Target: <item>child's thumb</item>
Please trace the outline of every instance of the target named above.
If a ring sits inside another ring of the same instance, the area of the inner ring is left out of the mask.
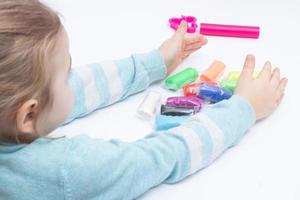
[[[187,31],[187,22],[184,20],[182,20],[179,27],[178,28],[175,34],[176,37],[183,37]]]

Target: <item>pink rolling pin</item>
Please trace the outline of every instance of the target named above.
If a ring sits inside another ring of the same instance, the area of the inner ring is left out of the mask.
[[[221,36],[232,37],[251,38],[259,38],[260,28],[261,27],[253,26],[247,26],[231,25],[213,24],[205,23],[201,23],[200,26],[200,33],[204,35]]]

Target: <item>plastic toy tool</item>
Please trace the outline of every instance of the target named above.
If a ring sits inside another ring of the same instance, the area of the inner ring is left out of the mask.
[[[180,24],[183,20],[187,22],[188,26],[187,31],[189,33],[195,33],[198,26],[196,23],[197,19],[195,17],[191,16],[183,16],[180,18],[170,18],[169,21],[170,26],[172,29],[177,30]]]
[[[258,26],[254,26],[232,25],[219,24],[205,23],[200,23],[200,33],[204,35],[217,36],[231,37],[250,38],[259,38],[260,32],[260,27]],[[183,16],[180,18],[170,18],[169,21],[170,27],[175,30],[177,30],[182,20],[184,20],[188,23],[188,27],[187,32],[190,33],[195,33],[198,26],[197,23],[197,18],[193,16]]]
[[[183,87],[183,86],[196,80],[199,75],[197,70],[193,68],[186,68],[186,69],[172,76],[171,76],[165,80],[165,87],[170,90],[174,90],[175,91]]]
[[[200,33],[204,35],[220,36],[231,37],[251,38],[259,38],[260,28],[261,27],[255,26],[247,26],[233,25],[213,24],[205,23],[201,23],[200,26]]]
[[[213,103],[216,103],[223,100],[228,99],[232,96],[232,92],[229,90],[224,89],[216,86],[207,84],[208,83],[203,83],[201,86],[200,91],[198,95],[199,96],[204,99]]]

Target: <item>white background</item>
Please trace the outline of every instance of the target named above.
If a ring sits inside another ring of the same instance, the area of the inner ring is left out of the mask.
[[[97,61],[124,57],[134,53],[146,52],[157,47],[172,34],[167,24],[168,18],[182,15],[195,15],[199,22],[250,25],[259,25],[261,29],[261,36],[258,40],[216,37],[208,37],[209,41],[208,45],[192,56],[181,65],[179,71],[183,67],[191,66],[203,71],[213,59],[219,59],[226,63],[228,71],[241,69],[245,55],[250,52],[257,56],[257,67],[260,68],[266,60],[271,60],[273,65],[281,68],[283,74],[289,78],[289,82],[284,101],[279,108],[272,116],[253,127],[236,148],[229,150],[211,166],[175,185],[162,185],[146,193],[141,199],[146,200],[155,199],[162,199],[217,200],[222,199],[241,200],[265,199],[280,200],[300,200],[300,133],[299,129],[300,99],[300,1],[294,0],[275,0],[271,1],[254,0],[250,1],[232,0],[223,1],[213,0],[154,0],[150,1],[134,0],[123,1],[113,0],[108,1],[86,0],[47,0],[46,2],[62,14],[64,23],[70,37],[73,62],[75,66]],[[136,108],[146,94],[145,92],[131,97],[124,101],[113,106],[100,110],[87,117],[77,120],[71,124],[57,130],[55,134],[64,133],[70,135],[74,135],[86,133],[92,136],[108,139],[113,138],[119,138],[126,141],[132,141],[144,136],[153,130],[151,123],[140,120],[135,115]],[[157,84],[151,88],[163,92],[166,96],[171,94],[164,90]]]

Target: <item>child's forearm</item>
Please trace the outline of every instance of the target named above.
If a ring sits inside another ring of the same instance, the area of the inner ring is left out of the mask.
[[[73,69],[69,82],[74,94],[73,103],[73,108],[71,113],[65,123],[72,121],[75,118],[84,116],[95,110],[114,103],[145,89],[153,82],[163,79],[166,75],[166,68],[162,56],[157,49],[146,54],[136,54],[124,59],[114,61],[110,61],[92,64],[76,68]]]
[[[74,193],[69,195],[79,198],[85,198],[81,196],[87,193],[96,198],[105,199],[133,199],[139,196],[151,188],[162,183],[173,183],[181,180],[187,176],[207,166],[219,156],[227,149],[238,141],[241,137],[255,122],[255,115],[249,103],[239,96],[234,96],[230,99],[208,107],[202,112],[194,116],[178,127],[166,131],[156,132],[143,139],[133,143],[125,143],[118,141],[112,141],[108,142],[101,140],[95,140],[86,138],[74,139],[68,157],[67,165],[66,186],[64,186]],[[81,192],[84,185],[89,185],[88,191]]]

